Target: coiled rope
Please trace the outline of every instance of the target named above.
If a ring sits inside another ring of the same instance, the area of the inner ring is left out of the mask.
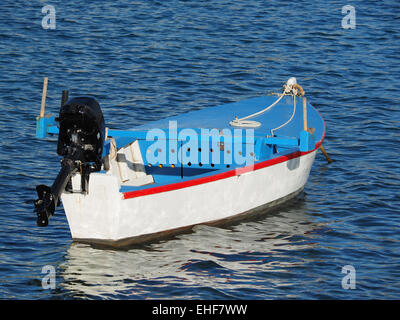
[[[269,110],[273,107],[285,96],[289,95],[293,96],[294,100],[294,109],[292,114],[289,120],[283,124],[278,127],[271,130],[271,133],[273,137],[273,132],[285,126],[293,120],[296,110],[296,96],[304,96],[305,93],[302,87],[296,82],[296,78],[292,77],[287,82],[283,87],[283,94],[278,94],[279,98],[274,102],[270,105],[262,110],[239,119],[236,116],[234,120],[230,121],[230,125],[236,127],[256,128],[262,125],[260,122],[252,120],[247,120],[253,118],[262,114]]]

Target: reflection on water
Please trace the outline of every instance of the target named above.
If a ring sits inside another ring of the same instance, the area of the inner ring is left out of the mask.
[[[272,273],[285,272],[292,267],[297,267],[306,263],[306,258],[300,260],[298,254],[291,258],[291,252],[307,250],[315,246],[312,240],[312,233],[324,229],[323,225],[312,222],[307,212],[306,204],[302,199],[298,199],[278,211],[267,214],[262,220],[242,222],[234,226],[222,228],[201,225],[194,227],[191,233],[179,235],[171,239],[122,251],[97,249],[85,244],[72,243],[67,252],[64,263],[60,266],[63,289],[75,297],[100,297],[105,298],[109,295],[114,297],[119,295],[132,298],[165,297],[165,291],[175,287],[175,292],[170,292],[168,298],[191,298],[193,289],[206,288],[214,290],[215,298],[231,298],[240,296],[240,289],[261,289],[270,283],[276,286],[285,285],[285,277],[270,277]],[[229,292],[225,292],[226,283],[229,283]],[[183,284],[186,290],[178,290]],[[249,277],[254,279],[249,284]]]

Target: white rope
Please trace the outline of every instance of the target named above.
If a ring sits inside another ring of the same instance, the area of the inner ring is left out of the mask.
[[[273,103],[269,106],[260,111],[244,117],[239,119],[238,120],[236,116],[234,120],[233,119],[230,123],[231,126],[244,127],[257,127],[261,126],[261,123],[256,121],[250,121],[246,120],[260,115],[264,113],[276,105],[284,96],[288,94],[287,90],[285,89],[284,93],[280,95],[280,97]]]
[[[256,128],[261,126],[261,123],[257,121],[251,120],[247,120],[239,119],[235,118],[234,120],[230,121],[230,125],[236,127],[237,127]]]
[[[264,113],[277,104],[286,94],[284,93],[280,95],[280,96],[276,101],[266,108],[260,111],[255,113],[242,118],[237,120],[241,121],[242,120],[246,120],[255,117]]]
[[[289,95],[293,96],[294,100],[293,104],[294,108],[292,115],[288,121],[278,127],[270,130],[273,137],[273,132],[285,126],[293,120],[296,110],[296,96],[299,94],[304,96],[304,90],[297,83],[295,78],[290,78],[284,86],[283,93],[279,95],[279,98],[269,106],[262,110],[239,119],[236,116],[234,120],[230,121],[230,126],[241,127],[247,127],[247,128],[251,127],[255,128],[261,126],[260,122],[252,120],[247,120],[260,115],[264,113],[276,105],[284,96]]]
[[[296,95],[293,95],[293,112],[289,120],[285,123],[281,125],[280,126],[273,129],[271,129],[271,135],[274,136],[274,131],[279,129],[285,126],[289,123],[291,122],[294,117],[296,110]]]

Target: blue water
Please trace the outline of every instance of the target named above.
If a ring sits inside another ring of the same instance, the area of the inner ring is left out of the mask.
[[[0,6],[0,298],[7,299],[281,299],[400,299],[400,216],[399,212],[400,92],[400,5],[398,1],[280,1],[89,1],[3,1]],[[59,208],[46,229],[37,227],[30,200],[36,198],[35,185],[51,184],[60,167],[55,137],[44,140],[35,140],[35,118],[39,113],[43,79],[49,77],[47,112],[58,113],[62,89],[70,89],[70,96],[91,94],[100,101],[108,127],[127,129],[146,122],[192,110],[241,100],[278,90],[290,76],[295,76],[304,88],[309,100],[324,116],[327,126],[325,149],[335,161],[329,166],[322,154],[318,154],[304,192],[296,201],[259,219],[223,228],[197,226],[192,232],[145,246],[122,251],[106,250],[72,242],[63,209]],[[56,8],[56,30],[42,29],[42,9],[48,3]],[[342,29],[342,6],[352,4],[356,11],[356,29]],[[42,288],[42,268],[47,265],[54,266],[56,274],[56,289]],[[342,288],[342,267],[352,265],[356,272],[355,289]]]

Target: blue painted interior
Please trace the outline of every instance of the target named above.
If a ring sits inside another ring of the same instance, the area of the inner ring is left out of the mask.
[[[307,102],[307,117],[308,127],[316,129],[313,135],[303,130],[303,115],[302,102],[301,98],[296,98],[296,112],[292,121],[284,127],[274,132],[275,136],[271,137],[271,130],[286,122],[291,117],[293,110],[293,97],[285,97],[273,108],[261,115],[252,119],[260,122],[261,126],[254,130],[255,143],[254,148],[254,163],[263,161],[298,151],[309,151],[315,147],[315,143],[321,140],[325,129],[325,125],[319,113]],[[186,128],[192,128],[199,133],[201,128],[206,129],[229,129],[232,136],[239,132],[232,129],[242,131],[242,137],[241,141],[244,155],[246,150],[245,129],[232,127],[228,124],[236,116],[240,118],[259,111],[268,106],[276,100],[277,96],[266,96],[218,106],[206,108],[151,122],[133,129],[128,132],[114,132],[118,148],[132,142],[138,138],[142,154],[144,155],[155,141],[146,141],[146,133],[152,129],[161,129],[168,138],[169,130],[169,121],[176,121],[177,125],[176,131],[178,136],[180,131]],[[176,168],[171,168],[171,162],[167,161],[162,163],[161,169],[158,162],[149,164],[145,156],[143,156],[146,165],[146,172],[153,175],[156,184],[138,187],[122,187],[121,192],[143,189],[169,184],[212,175],[239,167],[244,165],[223,164],[226,156],[226,144],[224,151],[217,150],[220,154],[221,164],[215,164],[211,167],[211,152],[208,152],[210,161],[201,163],[200,159],[196,161],[191,161],[190,166],[184,160],[182,179],[180,162],[174,163]],[[173,140],[174,145],[180,150],[180,141]],[[169,151],[171,141],[167,141],[165,145]],[[204,137],[199,136],[198,146]],[[202,152],[196,152],[200,158]],[[184,147],[185,155],[189,154]],[[183,146],[188,142],[183,140]],[[215,147],[212,152],[216,152]]]

